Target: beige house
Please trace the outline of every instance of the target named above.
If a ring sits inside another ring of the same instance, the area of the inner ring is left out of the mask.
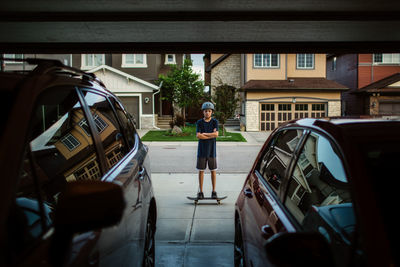
[[[214,83],[221,81],[236,86],[240,86],[242,92],[241,123],[247,131],[268,131],[273,130],[281,124],[286,121],[298,118],[336,116],[341,116],[341,92],[348,89],[342,85],[326,79],[326,54],[244,54],[240,55],[228,54],[215,54],[210,57],[210,65],[207,69],[211,74],[211,86],[218,86]]]

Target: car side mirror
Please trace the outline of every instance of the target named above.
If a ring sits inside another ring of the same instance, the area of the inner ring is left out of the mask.
[[[268,258],[275,266],[325,266],[329,267],[334,266],[334,260],[329,245],[323,236],[318,233],[312,232],[297,232],[295,233],[279,233],[270,238],[265,245],[265,250]]]
[[[55,232],[53,240],[51,255],[56,264],[64,260],[69,250],[73,234],[81,232],[89,231],[111,226],[116,224],[121,220],[125,206],[125,202],[122,188],[118,185],[112,182],[93,181],[78,181],[67,183],[64,191],[60,194],[57,205],[54,223]]]

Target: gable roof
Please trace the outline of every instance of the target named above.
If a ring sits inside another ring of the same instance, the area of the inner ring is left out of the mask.
[[[369,93],[378,92],[399,92],[400,94],[400,87],[395,86],[397,87],[385,88],[395,83],[400,81],[400,73],[396,73],[394,74],[377,81],[370,84],[359,89],[359,92],[365,92]]]
[[[225,54],[221,56],[208,66],[205,71],[208,72],[209,72],[220,63],[225,60],[225,59],[231,55],[232,54]]]
[[[121,71],[110,66],[106,65],[101,65],[99,66],[94,68],[86,72],[92,73],[96,72],[100,70],[105,69],[115,73],[126,78],[137,82],[149,87],[154,90],[158,90],[159,88],[158,86],[151,83],[145,81],[141,79],[127,73]]]
[[[342,91],[350,89],[336,82],[331,80],[327,80],[326,78],[289,78],[286,80],[251,80],[247,82],[240,88],[244,91],[261,90],[321,90],[319,89],[326,90],[338,90]]]

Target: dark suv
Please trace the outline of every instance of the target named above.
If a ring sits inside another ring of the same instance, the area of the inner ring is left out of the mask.
[[[1,105],[3,109],[0,136],[0,180],[1,250],[0,265],[18,265],[41,266],[53,265],[84,266],[154,266],[155,247],[154,238],[156,227],[156,205],[150,177],[150,165],[147,148],[141,141],[135,129],[133,118],[127,113],[119,100],[93,75],[62,65],[59,61],[27,59],[28,63],[38,65],[32,72],[0,73]]]
[[[282,126],[273,132],[263,146],[247,178],[236,203],[235,222],[235,266],[397,266],[399,258],[395,250],[399,232],[395,217],[396,203],[395,198],[398,186],[400,156],[400,121],[377,120],[335,119],[330,120],[301,119]]]

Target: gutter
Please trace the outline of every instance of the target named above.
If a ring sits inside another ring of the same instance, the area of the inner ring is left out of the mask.
[[[160,128],[158,128],[155,124],[155,107],[154,96],[159,93],[160,93],[160,92],[162,85],[163,81],[161,81],[160,85],[159,85],[157,90],[156,92],[152,94],[152,101],[153,117],[153,128],[158,129],[156,130],[160,130]]]

